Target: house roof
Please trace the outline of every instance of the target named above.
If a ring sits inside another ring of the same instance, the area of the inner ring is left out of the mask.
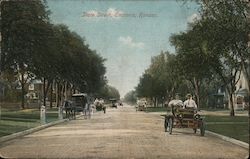
[[[32,79],[31,84],[43,84],[43,82],[41,80],[37,79],[33,80]]]
[[[235,92],[236,95],[247,96],[248,94],[248,90],[244,88],[241,88],[236,91]]]
[[[86,97],[88,95],[85,93],[80,93],[76,94],[73,94],[72,97],[84,97],[82,96]]]

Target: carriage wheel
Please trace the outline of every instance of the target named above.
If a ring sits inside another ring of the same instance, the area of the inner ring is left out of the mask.
[[[165,117],[164,128],[165,128],[165,132],[169,131],[167,130],[168,126],[168,118]]]
[[[172,134],[173,123],[173,119],[171,118],[169,118],[168,121],[169,134]]]
[[[201,121],[200,126],[200,132],[201,136],[204,136],[205,134],[205,123],[202,119]]]

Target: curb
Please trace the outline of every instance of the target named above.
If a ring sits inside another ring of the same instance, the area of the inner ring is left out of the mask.
[[[63,120],[59,120],[52,122],[51,122],[47,124],[42,125],[40,126],[25,130],[20,132],[14,133],[10,135],[4,136],[0,138],[0,144],[9,140],[11,140],[15,138],[21,137],[35,132],[41,130],[55,125],[58,124],[68,121],[70,120],[68,119],[61,119]],[[77,118],[80,116],[76,117]]]
[[[224,136],[220,134],[219,134],[206,130],[205,133],[211,136],[213,136],[221,139],[225,141],[227,141],[242,147],[248,149],[249,151],[249,144],[244,142],[230,137]]]

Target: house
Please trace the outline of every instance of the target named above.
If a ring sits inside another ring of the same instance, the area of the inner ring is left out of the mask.
[[[249,107],[249,98],[250,92],[248,84],[248,79],[245,71],[242,71],[240,75],[239,81],[237,82],[236,87],[236,91],[234,93],[234,100],[233,98],[234,102],[235,108],[237,110],[241,110],[245,109]],[[247,71],[246,69],[246,71],[250,72],[250,64]]]
[[[28,90],[28,92],[26,96],[27,96],[31,103],[32,102],[36,102],[38,101],[42,91],[43,82],[40,80],[32,80],[29,85]]]
[[[239,79],[235,86],[236,88],[235,92],[233,93],[233,97],[234,109],[237,110],[241,110],[248,109],[249,107],[249,100],[250,92],[249,88],[248,83],[249,82],[245,71],[240,71],[242,72],[238,72],[239,78]],[[208,104],[209,106],[213,106],[215,108],[225,108],[228,106],[229,110],[230,108],[230,106],[227,101],[228,101],[228,94],[224,88],[223,87],[219,87],[221,88],[217,89],[216,93],[211,93],[208,100]],[[247,71],[250,72],[250,64],[249,67]]]

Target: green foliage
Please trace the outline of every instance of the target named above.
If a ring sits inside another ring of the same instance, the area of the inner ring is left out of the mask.
[[[207,130],[220,134],[224,135],[225,136],[231,137],[238,140],[248,143],[249,143],[249,132],[248,125],[247,123],[243,124],[233,123],[235,124],[224,124],[208,125],[206,127]]]
[[[48,30],[47,29],[49,19],[48,18],[48,12],[45,7],[45,3],[41,1],[5,1],[1,3],[1,28],[2,42],[1,67],[1,71],[9,70],[13,70],[15,72],[16,76],[20,83],[22,90],[22,103],[21,105],[24,109],[24,96],[26,92],[27,83],[30,79],[34,77],[32,72],[31,72],[34,65],[34,56],[41,54],[44,50],[45,46],[44,44],[47,40],[48,35],[47,34]]]
[[[26,130],[31,128],[36,127],[40,125],[40,111],[36,109],[17,110],[17,109],[11,111],[7,109],[2,109],[1,115],[0,126],[0,137],[3,136],[9,135],[14,133]],[[47,110],[47,115],[46,113],[47,121],[47,122],[51,122],[57,120],[58,118],[58,111],[56,110]]]
[[[26,2],[22,1],[5,1],[1,3],[1,23],[2,45],[2,49],[3,53],[1,59],[2,64],[2,68],[6,68],[11,67],[15,69],[20,69],[24,67],[24,65],[32,65],[32,58],[34,53],[38,53],[44,46],[43,44],[46,39],[47,33],[46,27],[48,24],[48,13],[45,9],[44,3],[40,1],[30,1]]]
[[[137,100],[136,96],[136,92],[137,91],[134,90],[130,91],[127,93],[126,94],[124,97],[124,101],[131,104],[135,104],[136,102],[136,98]]]
[[[103,98],[107,100],[112,99],[110,98],[120,99],[120,95],[118,90],[114,87],[110,86],[106,84],[107,85],[105,85],[97,92],[97,96],[101,98]]]
[[[140,79],[139,83],[136,88],[136,92],[138,97],[145,97],[150,98],[154,100],[154,104],[156,107],[156,102],[162,102],[162,103],[166,100],[170,100],[171,98],[175,96],[176,93],[186,94],[186,87],[183,82],[183,78],[179,71],[178,67],[180,67],[176,58],[176,55],[172,54],[168,52],[161,52],[160,54],[154,57],[152,57],[151,64],[147,70],[145,72]]]
[[[247,13],[250,8],[245,1],[224,0],[212,1],[203,0],[201,1],[197,1],[200,5],[200,18],[189,25],[189,30],[172,36],[170,39],[171,43],[176,47],[177,57],[178,61],[182,67],[178,67],[186,79],[190,81],[194,88],[196,96],[201,93],[201,88],[209,89],[206,85],[210,85],[210,81],[213,81],[215,76],[219,77],[222,83],[221,86],[225,86],[230,98],[229,101],[232,110],[231,115],[234,115],[233,108],[234,110],[233,101],[233,94],[236,88],[235,86],[239,78],[239,72],[243,70],[247,70],[250,54],[249,49],[247,44],[249,40],[248,37],[250,30],[249,20],[247,18]],[[250,79],[249,73],[245,71],[247,78]]]
[[[22,87],[22,105],[24,108],[24,96],[27,90],[26,89],[30,81],[36,78],[46,80],[48,84],[44,97],[45,98],[49,85],[54,81],[61,84],[67,83],[69,85],[73,88],[83,92],[91,93],[95,92],[103,86],[107,82],[103,75],[107,72],[104,63],[105,59],[104,59],[87,45],[84,39],[74,32],[70,31],[67,26],[62,24],[56,25],[51,24],[48,16],[50,12],[47,9],[46,2],[38,0],[39,1],[20,1],[7,1],[1,2],[1,27],[2,43],[1,66],[1,72],[2,78],[6,79],[5,74],[14,76],[13,82],[14,81],[18,80]]]
[[[237,116],[233,117],[227,116],[207,116],[205,117],[206,125],[206,129],[207,129],[213,132],[217,133],[234,138],[238,140],[240,140],[244,142],[249,143],[249,136],[248,117],[246,116]]]
[[[136,86],[136,91],[138,95],[138,97],[152,97],[153,95],[153,91],[152,93],[153,87],[153,79],[151,75],[150,74],[146,74],[146,72],[140,79],[140,81],[137,87]]]
[[[249,19],[247,17],[247,13],[250,9],[247,1],[242,1],[227,0],[211,1],[206,1],[202,1],[201,14],[201,18],[194,27],[203,30],[203,39],[207,40],[207,45],[209,52],[210,56],[217,57],[217,62],[212,65],[213,69],[219,76],[225,85],[230,98],[229,97],[229,102],[231,106],[231,111],[230,115],[234,116],[234,111],[233,94],[236,88],[235,86],[239,78],[239,74],[237,72],[247,69],[249,61],[250,55],[248,44],[248,35],[250,31]],[[250,79],[249,73],[245,71],[246,78]],[[246,81],[249,83],[250,81]]]

